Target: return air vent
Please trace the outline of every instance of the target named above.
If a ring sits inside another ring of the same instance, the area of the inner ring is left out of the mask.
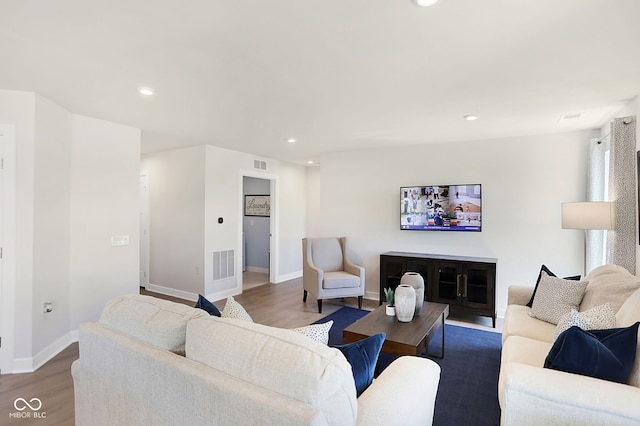
[[[234,250],[224,250],[224,251],[213,252],[213,280],[215,281],[233,277],[235,276],[235,269]]]
[[[254,160],[254,168],[256,169],[263,170],[267,170],[267,163],[264,161],[258,160]]]

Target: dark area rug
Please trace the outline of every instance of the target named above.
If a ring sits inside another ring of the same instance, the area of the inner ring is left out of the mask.
[[[445,325],[445,359],[440,359],[429,355],[427,356],[441,366],[441,377],[435,407],[434,426],[469,425],[488,426],[499,425],[500,413],[497,396],[497,386],[500,363],[501,334],[452,325]],[[343,308],[314,323],[323,323],[331,320],[335,321],[330,331],[329,345],[342,344],[342,330],[352,323],[369,313],[369,311],[347,307]],[[429,344],[428,353],[437,355],[441,354],[441,337],[439,332]],[[381,371],[395,359],[394,355],[381,353],[378,368]]]

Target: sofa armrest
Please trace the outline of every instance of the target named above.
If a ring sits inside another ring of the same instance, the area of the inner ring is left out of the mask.
[[[429,359],[411,356],[403,356],[391,363],[358,398],[358,408],[357,425],[394,424],[406,426],[415,425],[431,425],[433,420],[435,400],[440,378],[440,366]]]
[[[502,367],[505,380],[502,398],[501,426],[516,425],[567,424],[593,425],[614,424],[618,425],[631,424],[640,424],[640,388],[579,375],[516,363],[506,363]]]
[[[507,304],[510,305],[514,304],[523,306],[528,303],[533,293],[534,288],[525,286],[516,285],[508,286],[508,300]]]

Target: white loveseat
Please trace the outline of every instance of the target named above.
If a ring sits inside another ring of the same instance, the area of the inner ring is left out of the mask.
[[[355,425],[391,424],[414,425],[431,425],[440,372],[439,366],[431,360],[415,357],[401,357],[395,361],[357,398],[351,367],[341,352],[293,331],[275,328],[239,320],[211,317],[202,310],[151,297],[135,295],[116,298],[105,307],[99,322],[82,324],[80,328],[80,357],[72,366],[75,395],[76,425],[85,425]]]
[[[498,392],[501,409],[501,425],[606,425],[640,424],[640,347],[628,385],[589,377],[543,368],[545,359],[554,343],[556,326],[529,316],[532,309],[526,306],[533,292],[531,287],[511,286],[509,290],[508,303],[503,326],[503,344]],[[616,327],[627,327],[640,320],[640,279],[619,266],[605,265],[593,270],[582,279],[589,282],[580,306],[581,312],[605,303],[610,303],[616,313]]]

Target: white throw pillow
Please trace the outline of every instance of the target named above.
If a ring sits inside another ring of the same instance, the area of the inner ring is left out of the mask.
[[[294,328],[292,330],[302,334],[316,341],[327,345],[329,341],[329,332],[334,322],[333,320],[320,324],[313,324],[306,326]]]
[[[573,326],[577,326],[584,330],[591,330],[615,328],[616,326],[616,316],[611,304],[607,303],[582,312],[578,312],[574,308],[570,313],[566,315],[558,322],[555,333],[555,339],[564,331]]]
[[[588,281],[583,281],[567,280],[560,278],[549,276],[545,271],[541,271],[541,279],[533,301],[532,308],[530,316],[557,325],[560,319],[564,316],[570,313],[572,309],[577,310],[583,297]]]
[[[250,322],[253,322],[252,318],[240,304],[230,295],[227,299],[226,304],[221,314],[221,318],[231,318],[243,320]]]

